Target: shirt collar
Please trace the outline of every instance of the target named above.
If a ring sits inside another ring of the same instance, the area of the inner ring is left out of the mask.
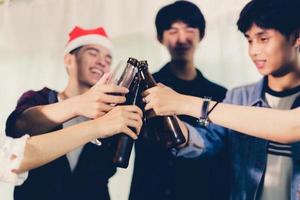
[[[250,97],[250,105],[252,106],[256,106],[258,105],[262,107],[269,107],[269,106],[265,98],[265,94],[264,87],[267,82],[267,78],[265,75],[259,82],[254,85],[254,89],[253,92]]]
[[[204,76],[203,75],[200,71],[200,70],[195,67],[196,71],[197,74],[195,79],[188,81],[183,80],[175,76],[171,70],[171,66],[169,61],[161,70],[165,75],[168,75],[165,77],[169,77],[167,78],[177,80],[185,82],[190,82],[197,81],[197,82],[205,80]]]

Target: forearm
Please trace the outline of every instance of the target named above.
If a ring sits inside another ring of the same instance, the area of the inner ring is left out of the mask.
[[[116,134],[123,133],[129,135],[131,138],[136,139],[136,135],[129,127],[140,130],[142,123],[142,112],[137,106],[117,106],[105,115],[96,119],[83,122],[73,126],[57,131],[33,137],[27,140],[24,156],[24,158],[18,172],[26,171],[47,163],[53,160],[94,139],[99,138],[105,138],[110,137]]]
[[[278,110],[266,108],[252,107],[241,106],[226,104],[219,104],[210,115],[209,118],[212,122],[225,127],[253,136],[265,139],[279,142],[284,143],[289,143],[294,142],[300,140],[300,127],[299,114],[300,114],[298,110]]]
[[[300,140],[300,124],[299,117],[300,113],[299,109],[291,110],[278,110],[267,108],[244,106],[220,103],[217,106],[209,116],[209,120],[214,123],[227,128],[253,136],[269,140],[285,143],[296,142],[294,141]],[[199,118],[201,114],[201,109],[203,101],[201,98],[186,96],[186,107],[183,113],[194,117]],[[209,106],[209,111],[216,102],[212,101]]]
[[[57,131],[42,135],[32,137],[28,139],[25,150],[24,158],[18,171],[18,173],[32,169],[38,167],[51,161],[71,151],[77,147],[83,145],[93,139],[97,138],[96,130],[92,129],[90,123],[94,123],[91,121],[83,123],[73,126]]]
[[[76,105],[73,99],[67,99],[67,100],[53,104],[37,106],[25,110],[16,122],[16,128],[18,132],[26,133],[31,135],[35,135],[47,132],[76,116],[76,113],[74,112],[74,108]]]

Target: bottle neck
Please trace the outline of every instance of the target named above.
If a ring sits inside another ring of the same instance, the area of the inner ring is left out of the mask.
[[[144,82],[146,89],[149,88],[156,86],[157,84],[153,77],[150,73],[148,69],[146,68],[142,69],[144,70],[139,71],[141,79]]]
[[[126,100],[125,104],[128,105],[136,105],[141,102],[138,102],[141,94],[140,89],[141,89],[140,86],[140,79],[138,74],[136,73],[131,84],[129,88],[129,93],[126,94]]]

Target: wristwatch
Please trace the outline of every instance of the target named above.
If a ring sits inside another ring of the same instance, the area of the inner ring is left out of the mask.
[[[202,126],[208,126],[209,124],[208,115],[208,111],[209,105],[211,101],[211,98],[209,97],[204,97],[203,100],[201,111],[201,115],[198,120],[199,125]]]

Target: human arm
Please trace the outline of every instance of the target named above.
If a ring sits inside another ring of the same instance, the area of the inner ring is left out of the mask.
[[[201,157],[215,154],[221,150],[225,144],[224,139],[227,135],[227,129],[222,127],[216,126],[210,128],[198,127],[192,127],[197,125],[196,124],[190,125],[187,123],[178,119],[181,129],[186,139],[186,143],[176,147],[172,152],[178,156],[182,156],[191,158],[201,156]],[[147,110],[154,109],[155,113],[159,115],[183,115],[177,111],[182,108],[177,108],[176,102],[178,101],[178,97],[174,96],[168,92],[162,94],[160,93],[155,93],[156,89],[150,89],[144,92],[144,96],[145,95],[143,100],[147,103],[145,109]],[[169,89],[173,92],[173,90],[167,87],[164,88]]]
[[[136,134],[128,127],[133,127],[139,133],[142,123],[141,116],[142,118],[142,112],[137,106],[117,106],[105,115],[99,118],[85,122],[57,131],[29,138],[26,145],[24,157],[18,172],[26,171],[37,167],[47,163],[84,144],[96,138],[106,138],[119,133],[124,133],[135,139],[137,138]]]
[[[104,114],[113,108],[112,104],[118,104],[126,101],[124,96],[109,95],[112,93],[117,93],[124,94],[128,92],[126,88],[110,85],[106,85],[102,84],[103,80],[101,78],[100,81],[84,94],[72,97],[56,103],[49,104],[48,98],[50,93],[56,96],[55,92],[44,89],[38,92],[30,91],[21,96],[16,109],[9,117],[7,123],[7,134],[13,137],[19,137],[25,134],[35,135],[51,131],[52,130],[66,121],[80,115],[89,118],[96,118]]]
[[[4,136],[0,138],[0,181],[10,182],[19,185],[26,179],[26,174],[20,174],[18,178],[17,174],[40,166],[47,163],[84,144],[95,138],[106,138],[119,133],[124,133],[135,139],[137,138],[136,134],[138,134],[142,125],[142,112],[137,106],[117,106],[105,115],[99,118],[85,122],[57,131],[37,136],[30,137],[27,135],[21,138],[14,139]],[[131,127],[138,131],[135,134],[129,127]]]
[[[283,143],[288,143],[295,142],[300,140],[300,117],[299,119],[300,109],[288,110],[278,110],[266,108],[256,107],[242,106],[223,103],[219,103],[216,107],[209,115],[209,119],[212,123],[252,136]],[[171,89],[164,86],[160,86],[155,88],[154,88],[147,91],[148,95],[147,100],[148,104],[147,109],[153,108],[158,115],[175,114],[180,115],[182,114],[192,116],[198,118],[200,117],[203,100],[202,98],[194,97],[177,93]],[[209,111],[216,102],[212,101],[209,106]]]

